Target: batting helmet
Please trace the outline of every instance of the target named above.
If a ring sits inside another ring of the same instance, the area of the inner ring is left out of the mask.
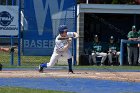
[[[66,30],[68,29],[66,25],[60,25],[58,29],[58,30],[60,34],[64,32],[64,31],[68,31]]]

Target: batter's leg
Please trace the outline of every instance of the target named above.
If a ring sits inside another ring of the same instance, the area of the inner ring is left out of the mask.
[[[71,58],[67,60],[69,61],[68,62],[69,72],[73,73],[72,66],[72,58]]]
[[[71,51],[69,49],[68,51],[63,53],[63,56],[66,57],[67,57],[68,61],[67,59],[68,63],[68,69],[69,67],[68,71],[69,73],[73,73],[72,66],[72,58]]]
[[[61,54],[53,53],[52,55],[49,63],[43,63],[39,65],[39,72],[43,72],[43,69],[44,67],[49,68],[53,66],[54,66],[54,65],[61,56]]]

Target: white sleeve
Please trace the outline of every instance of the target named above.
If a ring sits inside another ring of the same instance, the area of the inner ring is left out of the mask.
[[[67,36],[70,37],[74,37],[74,32],[67,32]]]
[[[63,45],[65,44],[60,41],[56,40],[55,45],[57,50],[59,51],[63,51],[65,45]]]

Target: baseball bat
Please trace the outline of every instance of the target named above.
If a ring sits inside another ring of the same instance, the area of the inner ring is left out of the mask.
[[[59,37],[58,40],[65,40],[71,38],[76,39],[81,37]]]
[[[65,40],[71,38],[69,37],[59,37],[58,40]]]

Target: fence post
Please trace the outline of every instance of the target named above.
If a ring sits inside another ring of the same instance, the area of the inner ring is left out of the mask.
[[[10,61],[11,65],[14,65],[14,51],[11,51],[11,49],[13,45],[13,36],[11,36],[11,46],[10,50],[11,56],[11,60]]]
[[[75,12],[74,17],[75,15],[75,22],[74,26],[75,24],[74,29],[76,33],[77,31],[77,0],[75,0],[75,6],[74,7],[76,8],[72,8],[76,10],[74,11],[73,9],[73,12]],[[77,59],[76,61],[77,51],[77,40],[75,38],[74,43],[74,63],[73,61],[74,64],[72,65],[77,65]]]
[[[22,65],[21,64],[21,60],[20,56],[21,58],[20,49],[20,45],[21,33],[21,24],[20,26],[21,20],[21,0],[19,0],[18,4],[19,8],[18,12],[19,10],[19,17],[18,24],[19,22],[18,27],[19,31],[18,38],[18,66]]]
[[[124,56],[123,51],[124,53],[123,48],[123,39],[121,39],[120,52],[120,64],[122,67],[123,63],[123,54]]]

